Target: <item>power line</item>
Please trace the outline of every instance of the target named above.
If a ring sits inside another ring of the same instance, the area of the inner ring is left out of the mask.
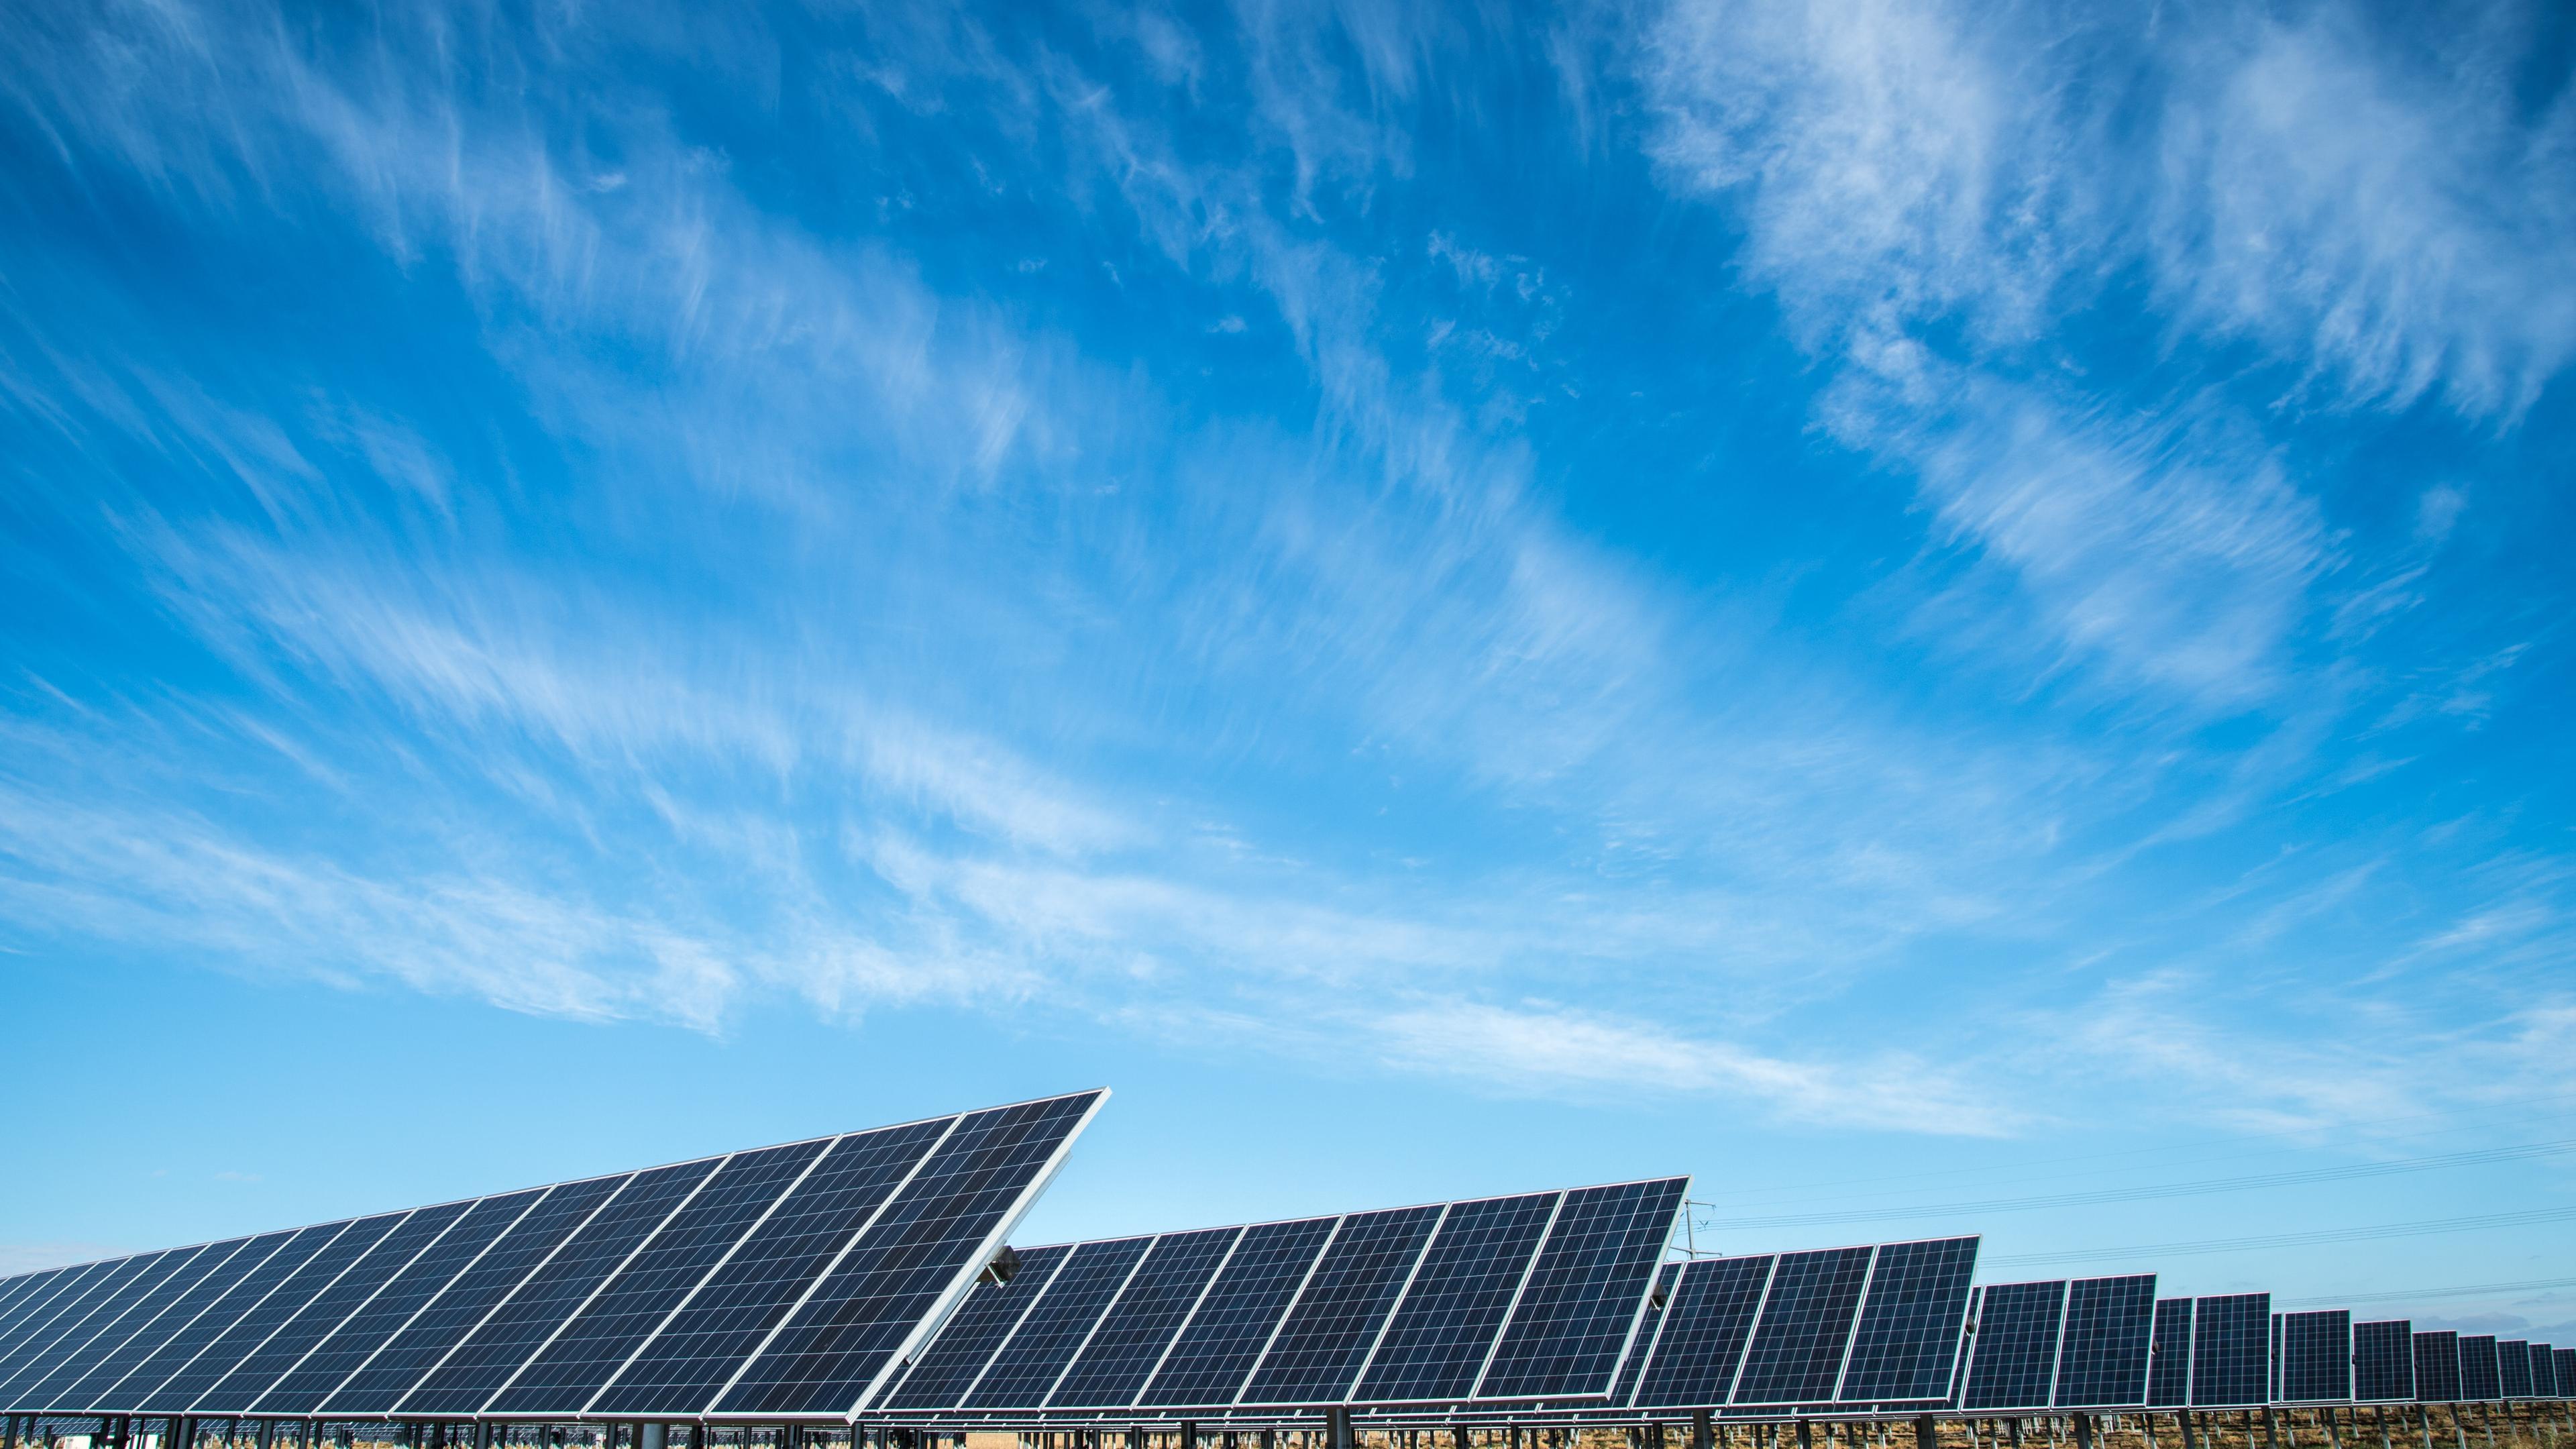
[[[2576,1139],[2423,1157],[2171,1184],[1890,1208],[1716,1219],[1705,1225],[1713,1229],[1768,1228],[1871,1222],[2020,1211],[2158,1199],[2338,1181],[2576,1153]]]
[[[2274,1299],[2275,1308],[2317,1307],[2466,1298],[2576,1287],[2576,1277],[2382,1292],[2356,1295],[2350,1294],[2292,1299]]]
[[[2110,1248],[2002,1255],[1988,1260],[1997,1265],[2093,1262],[2258,1250],[2495,1228],[2563,1221],[2576,1217],[2576,1205],[2510,1213],[2322,1230]]]

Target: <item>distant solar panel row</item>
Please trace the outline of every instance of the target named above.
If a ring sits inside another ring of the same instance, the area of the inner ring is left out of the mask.
[[[888,1411],[1079,1414],[1119,1410],[1604,1398],[1628,1348],[1689,1183],[1672,1179],[1028,1249],[1008,1282],[978,1287],[882,1400]]]
[[[12,1413],[259,1415],[841,1415],[869,1402],[937,1311],[966,1291],[1107,1094],[1095,1091],[600,1178],[33,1274],[0,1286],[0,1408]]]
[[[1799,1407],[1839,1405],[1926,1405],[1941,1402],[1950,1391],[1979,1239],[1964,1237],[1770,1255],[1703,1259],[1666,1267],[1662,1308],[1655,1312],[1614,1398],[1637,1407]]]

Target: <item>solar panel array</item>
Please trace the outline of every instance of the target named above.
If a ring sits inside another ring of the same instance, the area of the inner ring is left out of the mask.
[[[1949,1393],[1980,1240],[1963,1237],[1772,1255],[1701,1259],[1667,1268],[1663,1308],[1653,1314],[1632,1365],[1622,1376],[1616,1402],[1642,1407],[1891,1407],[1939,1403]]]
[[[2454,1331],[2426,1331],[2414,1333],[2416,1397],[2419,1402],[2445,1403],[2460,1401],[2462,1381],[2458,1334]]]
[[[2281,1368],[2276,1400],[2293,1403],[2340,1402],[2354,1399],[2353,1327],[2348,1309],[2281,1314]]]
[[[977,1287],[883,1398],[889,1411],[978,1415],[1093,1415],[1112,1411],[1605,1399],[1627,1354],[1689,1184],[1670,1179],[1029,1249],[1009,1281]]]
[[[605,1177],[32,1274],[0,1286],[0,1409],[29,1414],[684,1416],[841,1415],[868,1404],[920,1334],[990,1260],[1107,1094],[1094,1091]]]
[[[2415,1361],[2410,1320],[2383,1320],[2352,1325],[2353,1399],[2367,1403],[2407,1402],[2416,1399]]]

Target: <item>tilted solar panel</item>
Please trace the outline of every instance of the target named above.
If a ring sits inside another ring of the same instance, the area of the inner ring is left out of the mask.
[[[2458,1334],[2454,1331],[2422,1331],[2414,1334],[2414,1351],[2416,1398],[2420,1403],[2449,1403],[2461,1401],[2462,1376]]]
[[[2493,1401],[2502,1397],[2498,1365],[2497,1340],[2493,1335],[2462,1335],[2459,1342],[2461,1397],[2467,1401]]]
[[[2556,1398],[2561,1396],[2562,1390],[2558,1382],[2552,1346],[2546,1343],[2533,1343],[2529,1345],[2530,1371],[2532,1378],[2532,1396],[2536,1398]]]
[[[2499,1396],[2506,1399],[2524,1399],[2532,1396],[2528,1340],[2501,1340],[2497,1341]]]
[[[1545,1193],[1453,1204],[1351,1395],[1366,1402],[1442,1402],[1471,1397],[1506,1313],[1530,1275],[1532,1258],[1559,1211],[1562,1194]]]
[[[2413,1336],[2409,1319],[2359,1322],[2353,1326],[2353,1398],[2366,1403],[2407,1402],[2416,1398]]]
[[[2336,1310],[2282,1314],[2281,1384],[2279,1399],[2292,1403],[2347,1402],[2355,1397],[2353,1379],[2354,1339],[2350,1311]]]
[[[2192,1355],[2191,1399],[2194,1407],[2256,1407],[2269,1402],[2270,1295],[2266,1293],[2202,1296],[2195,1303]]]
[[[1316,1218],[1252,1225],[1141,1393],[1142,1404],[1163,1407],[1231,1404],[1258,1362],[1275,1329],[1306,1282],[1340,1219]]]
[[[1677,1286],[1669,1297],[1631,1402],[1644,1407],[1710,1407],[1727,1403],[1777,1258],[1767,1255],[1699,1260],[1683,1265]]]
[[[933,1410],[954,1408],[993,1360],[995,1354],[1046,1289],[1071,1250],[1068,1245],[1052,1245],[1018,1253],[1016,1270],[1004,1283],[980,1285],[883,1398],[883,1407],[893,1410]]]
[[[2060,1409],[2115,1409],[2141,1407],[2146,1404],[2153,1339],[2156,1276],[2146,1274],[2075,1280],[2070,1284],[2065,1325],[2062,1333],[2053,1403]]]
[[[1786,1253],[1780,1255],[1730,1402],[1742,1406],[1824,1405],[1832,1400],[1874,1254],[1873,1246]]]
[[[1934,1404],[1946,1399],[1960,1348],[1968,1298],[1980,1239],[1970,1236],[1879,1244],[1836,1396],[1846,1405]]]
[[[1130,1405],[1244,1232],[1236,1227],[1157,1236],[1141,1264],[1099,1320],[1045,1402],[1053,1408]]]
[[[2563,1398],[2576,1398],[2576,1348],[2561,1347],[2552,1349],[2553,1366],[2558,1397]]]
[[[1346,1397],[1380,1325],[1387,1320],[1446,1209],[1446,1204],[1357,1214],[1346,1218],[1239,1397],[1243,1403],[1287,1405],[1340,1402]]]
[[[2040,1409],[2050,1407],[2067,1297],[2067,1280],[1984,1285],[1960,1407],[1971,1410]]]
[[[891,1128],[31,1275],[0,1282],[0,1410],[103,1414],[479,1414],[497,1403],[528,1417],[569,1417],[595,1405],[607,1413],[706,1415],[729,1395],[781,1416],[847,1415],[879,1389],[990,1257],[1107,1094],[1088,1092]]]

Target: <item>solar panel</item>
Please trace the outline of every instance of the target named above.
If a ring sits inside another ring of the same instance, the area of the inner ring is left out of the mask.
[[[1870,1246],[1782,1254],[1777,1262],[1731,1402],[1741,1406],[1822,1405],[1832,1400],[1874,1252]]]
[[[2508,1399],[2524,1399],[2532,1396],[2528,1340],[2500,1340],[2497,1345],[2500,1397]]]
[[[1687,1179],[1673,1178],[1569,1191],[1472,1396],[1482,1400],[1606,1396],[1644,1307],[1651,1279],[1668,1243],[1687,1188]]]
[[[649,1170],[0,1280],[0,1408],[68,1414],[475,1414],[494,1404],[531,1417],[570,1417],[594,1405],[621,1414],[703,1414],[726,1392],[797,1401],[768,1412],[845,1414],[877,1389],[968,1286],[1106,1094],[1092,1092]]]
[[[2279,1402],[2282,1398],[2283,1314],[2270,1314],[2268,1345],[2266,1403]]]
[[[1087,1242],[1074,1245],[1064,1263],[966,1395],[962,1406],[972,1409],[1035,1409],[1041,1407],[1094,1325],[1142,1261],[1153,1240],[1148,1237]]]
[[[1107,1310],[1046,1401],[1054,1407],[1117,1406],[1132,1403],[1176,1333],[1242,1235],[1239,1227],[1157,1236],[1142,1263]]]
[[[2354,1339],[2350,1311],[2336,1310],[2282,1314],[2281,1385],[2279,1399],[2293,1403],[2343,1402],[2354,1398]]]
[[[1615,1405],[1633,1405],[1637,1387],[1667,1320],[1664,1309],[1671,1303],[1686,1263],[1668,1261],[1659,1266],[1644,1318],[1628,1354],[1623,1360],[1609,1402]]]
[[[2410,1402],[2416,1398],[2413,1336],[2409,1320],[2366,1321],[2353,1326],[2353,1398],[2364,1403]]]
[[[2033,1282],[1984,1285],[1961,1406],[1971,1410],[2047,1408],[2052,1402],[2054,1373],[2066,1308],[2067,1283],[2064,1279]]]
[[[2420,1403],[2449,1403],[2461,1401],[2462,1376],[2458,1334],[2453,1331],[2423,1331],[2414,1334],[2414,1354],[2416,1397]]]
[[[1453,1204],[1375,1349],[1351,1397],[1370,1402],[1450,1401],[1469,1398],[1514,1298],[1530,1278],[1532,1263],[1565,1195],[1545,1193]]]
[[[1446,1207],[1439,1205],[1354,1214],[1345,1219],[1238,1399],[1251,1404],[1305,1404],[1339,1402],[1346,1396],[1380,1324],[1386,1320]]]
[[[2075,1280],[2071,1283],[2057,1369],[2054,1406],[2063,1409],[2115,1409],[2143,1407],[2147,1400],[2155,1311],[2155,1275],[2147,1274]]]
[[[2576,1398],[2576,1348],[2555,1348],[2552,1352],[2553,1364],[2558,1392],[2560,1398]]]
[[[1019,1252],[1016,1270],[1005,1283],[982,1286],[968,1296],[958,1311],[885,1397],[884,1406],[893,1410],[953,1408],[971,1387],[1007,1337],[1045,1289],[1071,1249],[1063,1244]]]
[[[2190,1398],[2194,1407],[2259,1406],[2269,1402],[2270,1295],[2266,1293],[2202,1296],[2195,1301]]]
[[[2552,1346],[2545,1343],[2532,1343],[2529,1347],[2530,1369],[2533,1383],[2532,1396],[2536,1398],[2558,1398],[2564,1392],[2558,1380]]]
[[[2464,1401],[2493,1401],[2502,1397],[2498,1364],[2497,1341],[2493,1335],[2463,1335],[2458,1342],[2460,1365],[2460,1395]]]
[[[1696,1260],[1683,1266],[1677,1287],[1668,1299],[1658,1333],[1631,1400],[1641,1406],[1697,1407],[1727,1403],[1777,1258],[1772,1255]]]
[[[1971,1236],[1879,1244],[1836,1396],[1844,1404],[1936,1403],[1946,1398],[1960,1348],[1966,1306],[1980,1239]]]
[[[1229,1405],[1253,1370],[1278,1323],[1310,1275],[1340,1220],[1328,1217],[1252,1225],[1139,1397],[1145,1406]]]

